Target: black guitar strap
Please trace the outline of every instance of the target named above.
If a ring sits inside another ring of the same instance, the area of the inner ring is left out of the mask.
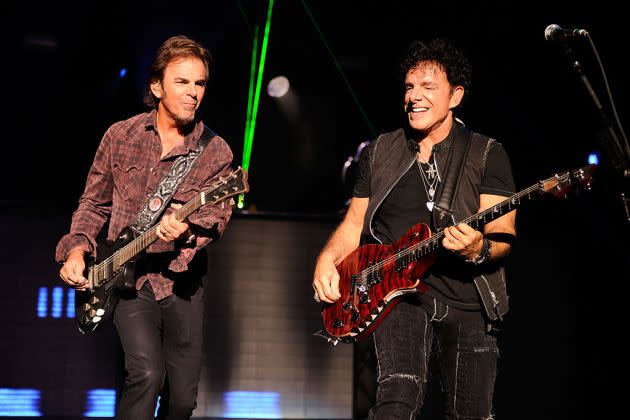
[[[190,151],[188,155],[179,156],[174,162],[172,167],[154,191],[149,197],[130,226],[136,235],[141,234],[150,228],[155,222],[157,218],[161,215],[179,186],[207,145],[214,138],[216,134],[205,125],[197,145],[196,149]]]
[[[439,198],[433,208],[432,213],[433,224],[437,232],[441,231],[450,224],[455,224],[453,204],[457,193],[464,169],[466,160],[472,137],[472,132],[464,127],[458,127],[452,142],[447,160],[447,167],[445,179],[438,189],[437,194]]]

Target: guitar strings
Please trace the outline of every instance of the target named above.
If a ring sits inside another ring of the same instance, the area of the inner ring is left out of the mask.
[[[120,257],[127,259],[136,254],[151,243],[155,241],[156,235],[157,225],[155,225],[131,242],[120,249],[97,265],[96,271],[104,275],[105,267]],[[175,212],[175,216],[188,215],[195,209],[186,214],[192,207],[199,208],[201,205],[201,193],[198,196],[188,202]],[[119,264],[120,267],[123,264]],[[143,246],[138,246],[140,244]]]
[[[135,239],[95,266],[94,271],[105,277],[105,269],[109,264],[114,262],[117,258],[121,257],[125,260],[127,260],[141,251],[157,239],[156,235],[157,225],[155,225]],[[228,179],[237,179],[239,170],[232,172],[212,185],[208,190],[202,192],[185,204],[179,209],[174,212],[177,217],[186,214],[182,219],[189,215],[195,210],[201,207],[202,195],[203,198],[212,193],[221,186],[229,186]],[[234,195],[235,194],[229,194],[211,201],[206,201],[206,204],[216,204],[218,202]],[[124,264],[124,262],[118,265],[117,269]],[[139,248],[137,244],[143,244]],[[191,207],[194,207],[191,211]]]
[[[444,232],[440,232],[410,247],[396,253],[376,264],[365,269],[361,273],[362,277],[370,274],[380,269],[384,266],[393,262],[403,256],[406,256],[420,248],[423,248],[430,243],[434,246],[443,236]],[[520,200],[523,196],[527,195],[540,188],[540,184],[535,184],[522,191],[491,207],[486,209],[479,213],[461,221],[460,223],[469,223],[476,219],[477,221],[483,218],[488,214],[492,212],[500,212],[502,207],[509,204],[512,204],[516,206],[520,205]],[[518,202],[514,202],[514,200],[519,200]]]

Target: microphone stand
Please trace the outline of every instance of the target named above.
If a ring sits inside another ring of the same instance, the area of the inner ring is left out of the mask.
[[[569,45],[565,41],[564,46],[564,52],[568,57],[570,61],[572,70],[576,73],[579,78],[592,99],[599,114],[601,122],[605,130],[600,140],[613,167],[624,181],[630,181],[630,151],[625,150],[609,117],[606,113],[597,95],[593,89],[588,79],[584,73],[580,62],[575,56]],[[630,198],[622,191],[620,195],[625,212],[626,220],[630,222]]]

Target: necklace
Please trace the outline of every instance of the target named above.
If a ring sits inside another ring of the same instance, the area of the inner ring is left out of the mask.
[[[436,168],[435,161],[430,157],[426,162],[422,162],[420,156],[417,160],[423,184],[428,200],[426,203],[427,208],[431,211],[433,210],[434,202],[434,198],[436,191],[437,185],[439,181],[439,174]],[[428,169],[426,170],[422,167],[422,163],[428,165]]]

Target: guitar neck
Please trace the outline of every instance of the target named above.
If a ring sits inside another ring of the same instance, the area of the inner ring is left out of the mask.
[[[515,194],[495,205],[484,210],[461,221],[459,223],[467,224],[477,230],[482,230],[484,225],[518,208],[522,204],[531,200],[536,197],[540,196],[542,193],[540,184],[535,184]],[[410,252],[418,252],[422,255],[426,255],[440,247],[444,234],[442,230],[429,238],[417,244],[418,249],[413,250],[409,249]]]
[[[521,204],[541,195],[540,186],[541,185],[535,184],[513,195],[505,200],[474,215],[460,222],[469,225],[477,230],[481,230],[485,224],[509,212],[518,208]]]
[[[132,259],[158,239],[156,232],[159,224],[150,228],[141,234],[136,238],[115,252],[110,257],[103,261],[95,267],[95,271],[98,277],[105,278],[108,276],[108,271],[115,271]],[[206,203],[206,196],[207,192],[202,192],[175,211],[175,216],[178,221],[184,220],[203,205]]]
[[[237,195],[249,191],[249,187],[247,181],[247,172],[240,167],[236,170],[231,172],[225,177],[219,177],[219,179],[211,188],[201,192],[192,199],[184,204],[173,213],[176,219],[181,222],[205,204],[217,204]],[[128,262],[158,239],[157,234],[157,229],[159,225],[155,225],[116,251],[109,257],[98,264],[92,267],[91,272],[94,281],[97,285],[122,267]]]
[[[467,224],[477,230],[482,230],[484,225],[516,209],[522,204],[544,194],[549,194],[560,197],[565,196],[568,191],[576,185],[583,186],[590,190],[592,175],[595,169],[595,165],[590,165],[568,172],[560,173],[541,181],[478,213],[458,222]],[[425,240],[403,249],[362,271],[362,277],[367,277],[380,270],[383,266],[393,263],[399,259],[407,262],[416,260],[437,250],[441,245],[444,234],[441,230]]]

